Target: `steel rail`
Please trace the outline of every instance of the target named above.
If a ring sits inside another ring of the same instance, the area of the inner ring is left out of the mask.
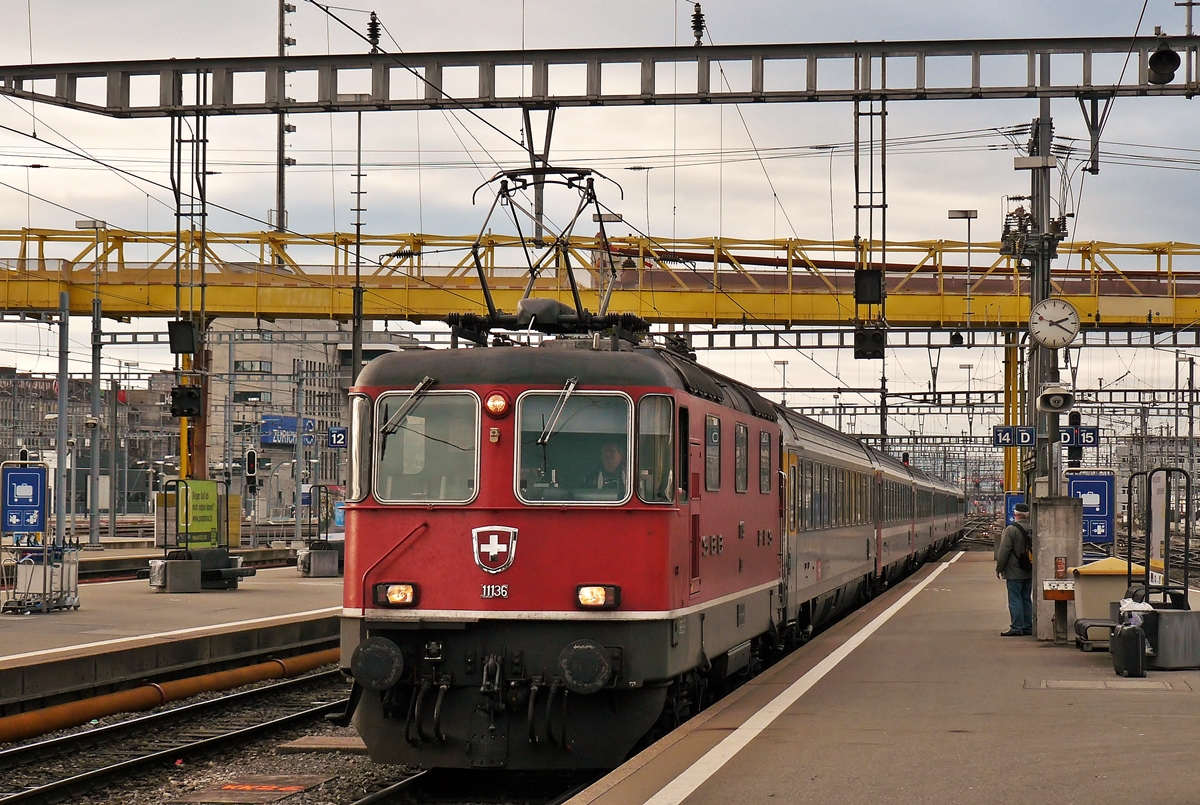
[[[57,755],[101,742],[106,739],[119,738],[150,726],[159,727],[209,711],[213,711],[276,694],[285,690],[340,676],[340,671],[335,670],[301,677],[123,721],[110,725],[0,751],[0,770],[12,769],[42,755]],[[57,796],[82,785],[164,760],[170,760],[227,743],[234,743],[264,732],[323,715],[345,707],[347,699],[341,698],[261,723],[145,754],[16,792],[0,795],[1,804],[36,802]]]

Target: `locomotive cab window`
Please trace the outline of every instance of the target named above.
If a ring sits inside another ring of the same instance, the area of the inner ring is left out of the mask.
[[[351,395],[350,400],[349,481],[348,500],[352,502],[361,501],[366,497],[369,487],[371,451],[371,399],[362,395]]]
[[[478,487],[478,466],[479,400],[474,394],[462,392],[431,392],[422,394],[413,401],[409,392],[383,394],[378,401],[378,442],[374,490],[377,500],[388,502],[467,504],[474,498]]]
[[[532,503],[617,503],[626,501],[631,494],[630,465],[632,406],[629,397],[618,393],[568,393],[564,392],[526,392],[518,401],[519,431],[517,493],[521,500]],[[668,469],[670,461],[669,412],[666,441]],[[661,424],[652,427],[662,430]]]
[[[672,503],[674,498],[672,423],[674,415],[674,406],[672,397],[660,395],[646,395],[638,402],[638,463],[637,492],[639,499],[647,503]]]

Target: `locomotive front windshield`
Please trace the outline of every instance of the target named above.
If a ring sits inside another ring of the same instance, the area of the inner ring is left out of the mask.
[[[519,402],[518,495],[525,502],[568,502],[614,503],[628,500],[630,489],[630,457],[631,404],[628,398],[619,394],[577,393],[569,395],[553,392],[525,394]]]
[[[387,502],[420,502],[465,503],[474,499],[478,485],[477,445],[479,401],[473,394],[433,392],[422,396],[399,421],[392,421],[408,400],[409,394],[386,394],[378,402],[379,443],[375,480],[375,499]]]

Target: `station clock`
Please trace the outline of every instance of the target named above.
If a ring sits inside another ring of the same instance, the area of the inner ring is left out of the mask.
[[[1057,298],[1051,298],[1038,303],[1031,312],[1029,323],[1029,334],[1039,345],[1053,349],[1063,348],[1071,344],[1078,334],[1080,327],[1080,318],[1078,312],[1068,300]]]

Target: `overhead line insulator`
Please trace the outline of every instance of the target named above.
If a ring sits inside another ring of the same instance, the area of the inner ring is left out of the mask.
[[[695,37],[695,45],[698,47],[702,45],[703,34],[705,29],[705,22],[704,15],[701,8],[701,3],[694,3],[694,9],[692,17],[692,30]]]

